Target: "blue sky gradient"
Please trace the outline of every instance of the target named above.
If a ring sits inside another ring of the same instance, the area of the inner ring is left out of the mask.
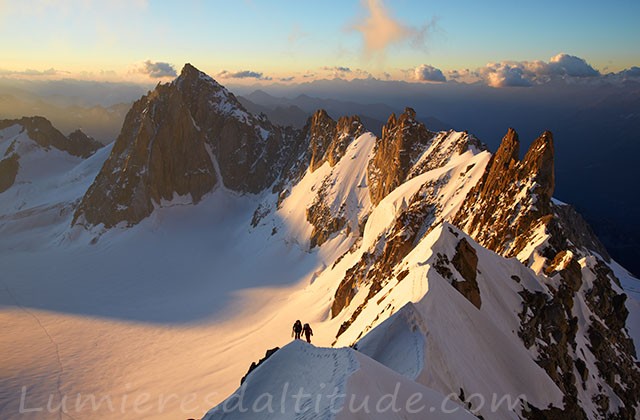
[[[546,60],[562,52],[581,57],[601,72],[618,71],[640,64],[640,2],[627,0],[609,2],[593,1],[549,1],[523,2],[488,1],[352,0],[313,2],[285,0],[207,1],[124,1],[63,0],[54,2],[40,0],[15,2],[0,0],[0,37],[3,54],[0,71],[18,76],[27,69],[42,71],[54,68],[59,75],[137,80],[149,76],[141,70],[146,60],[172,64],[178,71],[184,62],[190,62],[211,74],[249,70],[273,79],[294,76],[299,79],[306,74],[316,78],[333,76],[330,69],[337,66],[363,70],[352,77],[368,74],[403,79],[410,77],[410,70],[426,63],[444,71],[479,68],[490,62],[510,60]],[[372,14],[372,8],[380,8],[386,18],[408,32],[400,39],[394,39],[374,50],[367,50],[362,30],[356,29]],[[421,30],[425,36],[418,42]]]

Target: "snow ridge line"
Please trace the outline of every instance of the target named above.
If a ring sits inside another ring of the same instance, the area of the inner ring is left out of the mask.
[[[351,375],[359,369],[360,365],[356,358],[353,350],[349,349],[336,349],[332,348],[328,349],[306,346],[303,342],[302,352],[308,356],[317,359],[330,359],[332,363],[331,381],[338,385],[342,394],[346,394],[347,383]],[[336,413],[332,412],[330,407],[325,408],[322,412],[314,412],[311,400],[308,400],[303,403],[301,412],[296,414],[296,420],[309,420],[313,419],[332,420],[336,419]],[[341,362],[340,357],[344,357],[347,366],[340,366]],[[343,398],[343,404],[345,403]]]
[[[62,374],[64,373],[64,368],[61,359],[58,345],[38,317],[31,311],[24,307],[8,287],[6,283],[4,283],[4,288],[7,293],[19,308],[24,312],[34,319],[39,326],[41,330],[45,333],[53,347],[54,347],[58,368],[56,387],[57,392],[61,402],[60,409],[58,413],[61,420],[63,414],[67,417],[73,420],[77,420],[73,416],[66,412],[63,402],[63,395],[61,389]]]

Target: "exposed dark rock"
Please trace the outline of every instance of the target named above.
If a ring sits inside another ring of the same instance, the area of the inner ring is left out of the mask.
[[[268,205],[260,204],[256,210],[254,212],[251,222],[251,226],[255,228],[256,227],[257,227],[261,220],[265,217],[270,213],[271,209]]]
[[[437,257],[435,262],[433,266],[437,273],[441,275],[442,277],[451,281],[455,278],[450,268],[450,262],[447,256],[442,254],[438,253],[436,257]]]
[[[392,114],[382,131],[382,138],[377,140],[374,152],[374,156],[368,166],[367,175],[371,199],[374,204],[378,203],[390,192],[406,180],[410,170],[416,160],[425,149],[435,134],[428,131],[424,125],[415,119],[415,111],[410,108],[406,108],[404,113],[397,118]]]
[[[569,419],[574,420],[586,420],[587,418],[583,410],[575,404],[568,404],[565,398],[565,407],[562,409],[555,407],[550,407],[543,409],[538,408],[529,403],[523,411],[523,416],[528,420],[565,420]]]
[[[452,264],[465,280],[464,282],[453,280],[452,285],[457,290],[475,306],[480,310],[481,304],[481,299],[478,284],[476,279],[477,275],[477,268],[478,258],[475,250],[468,242],[465,238],[461,239],[456,247],[456,252],[451,261]]]
[[[624,406],[619,408],[615,416],[607,415],[607,418],[635,419],[637,415],[635,407],[640,399],[640,376],[633,360],[628,354],[623,353],[625,345],[624,341],[625,337],[621,336],[592,317],[588,333],[590,344],[590,349],[596,357],[596,366],[601,376],[623,402]],[[608,408],[608,398],[605,393],[600,394],[603,404],[602,410],[605,415]]]
[[[510,128],[498,150],[492,157],[480,182],[472,189],[453,222],[469,233],[479,244],[508,257],[514,256],[526,246],[531,235],[542,224],[546,226],[550,220],[551,210],[551,198],[554,187],[553,140],[550,132],[543,133],[532,145],[522,161],[518,160],[519,148],[518,134]]]
[[[537,346],[540,354],[538,362],[565,394],[566,410],[574,415],[581,409],[578,404],[576,387],[578,383],[583,387],[589,376],[589,371],[583,359],[572,355],[576,349],[577,318],[572,315],[575,294],[583,287],[581,268],[575,258],[566,252],[560,252],[547,269],[547,275],[560,277],[562,281],[558,289],[553,291],[553,297],[539,292],[534,293],[524,290],[520,293],[523,298],[522,324],[519,333],[526,347]],[[594,401],[600,408],[602,418],[634,419],[636,415],[634,407],[639,398],[640,386],[640,372],[635,362],[635,350],[632,342],[625,331],[625,322],[628,313],[624,304],[626,296],[616,294],[611,287],[613,275],[604,263],[598,262],[593,272],[596,276],[592,287],[585,295],[588,306],[599,318],[591,317],[587,333],[590,342],[589,349],[596,358],[597,373],[614,391],[624,404],[615,415],[608,413],[609,399],[605,392],[595,396]],[[579,376],[574,376],[574,365]]]
[[[37,116],[33,117],[24,117],[20,119],[0,121],[0,130],[17,124],[22,126],[26,130],[29,137],[42,147],[46,149],[52,147],[78,157],[88,157],[104,145],[87,136],[79,130],[72,133],[67,137],[65,136],[52,125],[50,121],[43,117]]]
[[[523,309],[520,315],[521,321],[521,328],[518,333],[527,348],[537,345],[540,355],[537,362],[547,373],[564,394],[565,413],[570,413],[577,418],[587,418],[577,399],[576,379],[573,373],[573,360],[570,355],[576,346],[575,339],[577,328],[577,318],[571,316],[572,295],[567,293],[559,293],[554,299],[540,292],[533,293],[523,288],[519,295],[523,298]],[[532,410],[533,416],[528,418],[546,418],[540,417],[543,413]],[[550,409],[547,415],[552,415],[555,409]],[[563,301],[561,297],[566,297],[569,301]]]
[[[336,127],[336,133],[325,154],[325,157],[331,167],[336,165],[344,155],[350,143],[366,131],[365,130],[358,116],[344,116],[339,118]]]
[[[337,338],[345,332],[352,324],[357,318],[360,314],[366,305],[366,302],[364,302],[356,308],[356,309],[352,315],[349,319],[342,323],[337,333],[336,338]],[[362,332],[358,338],[359,339],[362,334]]]
[[[628,313],[625,303],[627,297],[624,293],[620,294],[616,293],[610,285],[615,276],[609,267],[599,260],[594,268],[596,277],[593,283],[593,287],[585,294],[587,302],[592,311],[597,314],[599,318],[603,320],[608,327],[613,330],[620,330],[624,329]],[[631,343],[627,343],[628,347],[625,352],[635,355],[633,347]]]
[[[364,253],[359,262],[348,270],[347,271],[344,278],[339,285],[334,296],[331,309],[332,318],[334,317],[344,308],[349,304],[355,295],[357,285],[364,280],[367,268],[373,259],[370,253]]]
[[[14,184],[19,168],[19,155],[16,153],[14,153],[9,156],[4,158],[5,159],[0,160],[0,193],[1,193],[7,190]]]
[[[589,371],[583,359],[577,358],[575,361],[575,365],[578,372],[583,385],[583,388],[586,389],[585,387],[585,383],[589,375]]]
[[[598,318],[591,317],[588,332],[590,344],[590,349],[596,358],[596,365],[600,375],[622,400],[626,406],[620,408],[618,412],[619,418],[636,418],[637,414],[635,406],[640,399],[640,370],[636,362],[636,351],[633,342],[626,332],[625,325],[628,314],[625,304],[626,294],[617,294],[611,287],[612,278],[616,277],[603,262],[598,261],[593,270],[596,277],[593,282],[593,286],[585,295],[588,306]]]
[[[103,146],[101,143],[89,136],[79,129],[68,135],[69,153],[82,157],[87,157],[91,155],[96,151]]]
[[[320,187],[312,204],[306,211],[306,215],[307,221],[314,227],[310,239],[310,248],[321,245],[329,239],[331,235],[341,230],[345,227],[347,219],[344,215],[344,209],[342,206],[336,213],[338,214],[333,214],[330,207],[325,203],[327,191],[331,184],[331,178],[326,178]]]
[[[565,204],[558,204],[552,203],[552,209],[562,231],[560,235],[556,235],[567,241],[574,246],[580,249],[585,250],[595,251],[609,263],[610,257],[607,251],[595,234],[589,225],[584,219],[571,205]],[[568,243],[564,246],[569,247]]]
[[[570,292],[574,293],[578,291],[582,284],[582,274],[580,265],[569,251],[560,251],[545,270],[545,272],[548,276],[552,277],[557,274],[559,274],[563,281],[563,285],[567,287]]]
[[[4,120],[0,120],[0,130],[15,126],[19,126],[22,132],[26,131],[27,136],[36,143],[41,149],[48,150],[52,148],[66,152],[72,155],[85,158],[91,155],[103,145],[78,130],[66,137],[52,125],[50,121],[42,117],[34,116],[36,117],[24,117],[20,119]],[[5,152],[2,160],[0,160],[0,193],[4,192],[14,184],[20,165],[20,156],[16,148],[16,142],[14,141]]]
[[[256,362],[252,362],[247,372],[241,379],[240,383],[243,384],[250,373],[263,363],[280,349],[279,347],[275,347],[275,348],[267,350],[264,357],[260,359],[256,364]]]
[[[330,238],[332,234],[338,232],[344,228],[346,224],[346,219],[343,217],[333,217],[329,208],[324,202],[319,201],[306,210],[307,219],[314,227],[310,239],[310,248],[320,246]]]
[[[307,153],[309,162],[308,167],[312,172],[318,169],[323,163],[328,162],[331,167],[335,166],[343,156],[349,144],[359,136],[365,132],[364,128],[358,116],[345,117],[341,117],[337,122],[330,117],[325,110],[321,109],[313,114],[309,119],[302,132],[302,136],[308,145],[308,151]]]
[[[311,171],[315,171],[319,167],[325,162],[325,155],[336,134],[336,122],[322,109],[315,112],[311,118],[307,129],[309,132],[309,138],[310,160],[309,166]]]
[[[404,270],[398,273],[396,277],[397,277],[398,281],[402,281],[409,273],[409,270],[407,269]]]

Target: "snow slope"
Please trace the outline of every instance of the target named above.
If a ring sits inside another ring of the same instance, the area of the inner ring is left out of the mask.
[[[46,406],[50,398],[55,409],[66,396],[65,410],[70,416],[123,419],[197,417],[232,392],[251,360],[256,359],[265,348],[287,343],[291,320],[305,314],[319,299],[304,287],[337,255],[312,252],[283,234],[273,235],[270,226],[250,227],[253,211],[266,197],[250,195],[241,196],[222,188],[211,193],[197,206],[167,203],[134,228],[86,231],[81,228],[70,228],[71,212],[58,213],[40,206],[41,195],[34,189],[20,212],[12,213],[10,195],[18,185],[0,196],[5,209],[0,227],[0,266],[11,275],[0,278],[0,346],[3,350],[2,373],[0,380],[0,418],[60,418],[57,410],[49,414]],[[85,161],[73,162],[54,179],[30,180],[28,185],[39,185],[63,207],[71,206],[94,179],[107,152]],[[75,406],[75,396],[107,400],[94,412],[90,404]],[[135,411],[134,400],[148,393],[155,401]],[[323,339],[322,327],[315,330],[319,343],[331,344],[330,338]],[[21,401],[26,408],[43,409],[19,415]],[[41,227],[32,222],[51,214]],[[181,404],[193,395],[197,402]]]
[[[360,353],[348,348],[332,349],[315,347],[301,341],[295,341],[276,352],[269,360],[249,375],[245,383],[228,399],[211,410],[202,420],[212,420],[225,418],[244,419],[360,419],[422,419],[426,416],[431,419],[471,419],[476,418],[445,396],[411,381]]]
[[[325,200],[333,215],[344,209],[350,230],[358,233],[359,223],[363,217],[371,211],[371,204],[366,179],[366,170],[368,162],[371,158],[376,138],[372,133],[365,133],[353,141],[348,147],[343,158],[332,168],[327,161],[314,172],[308,171],[299,183],[295,185],[275,216],[281,220],[280,226],[286,228],[289,239],[299,241],[307,246],[313,227],[307,222],[306,209],[313,204],[317,191],[321,189],[323,184],[327,184]]]
[[[70,228],[72,207],[92,182],[109,152],[106,148],[85,161],[34,152],[32,164],[21,166],[20,182],[0,196],[0,303],[0,419],[94,418],[107,419],[167,419],[199,417],[233,393],[251,362],[259,359],[266,349],[288,344],[292,321],[299,318],[314,326],[314,345],[329,347],[358,343],[359,353],[346,349],[321,349],[297,342],[282,349],[248,378],[254,396],[270,385],[273,378],[321,391],[320,384],[340,386],[348,395],[382,397],[400,383],[404,403],[416,391],[429,403],[441,402],[444,395],[502,393],[515,397],[522,393],[537,407],[562,406],[560,392],[517,338],[520,288],[546,291],[533,272],[515,260],[508,260],[474,245],[479,257],[478,283],[483,304],[478,311],[433,267],[439,253],[451,256],[457,240],[467,236],[446,224],[483,173],[490,154],[470,149],[408,180],[373,208],[369,199],[365,170],[376,140],[368,133],[355,140],[335,167],[325,165],[306,174],[278,208],[278,197],[271,193],[238,195],[220,187],[196,205],[185,205],[179,198],[165,204],[133,228],[96,229]],[[397,217],[425,185],[438,206],[418,236],[415,249],[399,262],[386,286],[364,306],[368,286],[363,283],[349,306],[332,319],[330,309],[338,286],[348,271],[367,253],[378,251],[388,241]],[[333,212],[344,209],[348,224],[320,247],[309,249],[309,236],[313,228],[307,221],[306,210],[326,184],[324,199]],[[522,406],[502,407],[484,418],[515,418]],[[336,332],[361,304],[363,308],[350,327],[336,339]],[[104,401],[95,410],[89,403],[77,404],[77,396]],[[254,228],[251,223],[258,208],[268,209]],[[38,168],[50,160],[60,162],[40,174]],[[308,369],[315,374],[313,379],[290,373]],[[457,133],[441,134],[441,140],[453,140]],[[371,418],[341,413],[335,418]],[[29,409],[40,410],[19,414],[20,404]],[[64,414],[55,409],[65,397]],[[409,273],[401,280],[397,277],[404,269]],[[336,374],[326,366],[338,366]],[[522,283],[512,280],[515,272]]]
[[[0,241],[6,240],[9,248],[18,244],[22,247],[42,246],[44,242],[51,240],[67,228],[66,221],[69,213],[73,211],[73,204],[83,196],[111,151],[111,145],[100,149],[89,158],[83,159],[52,147],[45,149],[29,138],[26,130],[21,125],[17,124],[0,131],[0,157],[11,150],[19,155],[19,169],[14,184],[0,196]],[[28,231],[31,239],[21,234]]]

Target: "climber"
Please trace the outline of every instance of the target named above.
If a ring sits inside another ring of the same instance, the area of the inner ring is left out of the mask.
[[[311,338],[310,338],[313,334],[313,332],[309,324],[307,323],[305,323],[303,329],[303,331],[305,334],[306,339],[308,343],[311,343]]]
[[[295,339],[300,339],[301,337],[302,328],[302,324],[300,320],[296,320],[296,321],[293,326],[292,336],[296,335],[295,336]]]

